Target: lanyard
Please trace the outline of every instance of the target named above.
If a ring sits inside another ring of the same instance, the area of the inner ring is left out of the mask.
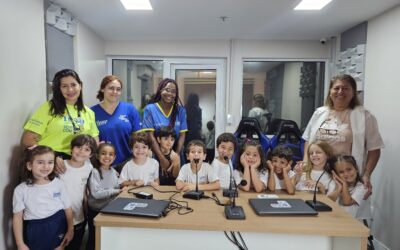
[[[80,116],[81,114],[79,110],[78,113],[78,124],[75,124],[75,123],[69,112],[68,108],[66,107],[68,117],[70,120],[72,124],[73,128],[73,133],[76,134],[81,131],[81,128],[79,124],[81,119]]]

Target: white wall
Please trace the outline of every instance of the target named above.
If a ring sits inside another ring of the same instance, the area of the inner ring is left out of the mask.
[[[183,57],[192,57],[227,58],[227,88],[225,93],[226,97],[226,113],[233,115],[232,123],[226,125],[225,130],[231,132],[235,130],[241,118],[241,110],[243,70],[242,62],[243,58],[288,59],[327,59],[329,56],[329,50],[328,46],[322,45],[317,41],[281,41],[259,40],[255,41],[247,40],[233,40],[231,46],[231,41],[227,40],[199,40],[197,41],[189,40],[183,41],[145,41],[117,42],[107,41],[105,47],[105,54],[108,56],[118,55],[127,56],[150,56]]]
[[[17,168],[16,164],[20,152],[18,146],[23,130],[23,126],[26,120],[35,109],[46,100],[45,83],[46,85],[46,74],[43,0],[29,0],[7,1],[1,0],[0,7],[0,28],[1,32],[0,47],[0,81],[2,88],[0,92],[1,107],[0,137],[2,141],[0,145],[0,164],[1,168],[0,181],[0,196],[3,205],[0,214],[2,224],[0,236],[0,249],[11,249],[13,242],[11,227],[12,209],[12,195],[14,186],[17,184]]]
[[[97,92],[100,86],[101,81],[107,72],[106,67],[106,60],[104,52],[105,50],[105,42],[95,33],[83,23],[79,21],[77,29],[77,33],[74,39],[74,58],[75,70],[79,75],[83,83],[83,96],[85,105],[89,107],[99,102],[96,98]]]
[[[368,22],[366,58],[364,106],[368,109],[375,115],[378,121],[381,134],[385,143],[379,163],[375,170],[372,178],[374,187],[373,202],[374,210],[373,214],[374,220],[373,232],[377,239],[382,242],[391,249],[400,249],[400,239],[399,235],[400,227],[400,214],[399,210],[400,204],[400,185],[399,178],[400,174],[399,161],[400,142],[399,131],[400,117],[398,107],[400,107],[400,101],[399,96],[400,90],[399,69],[400,47],[400,34],[399,30],[400,24],[400,6],[375,18]]]
[[[299,95],[301,72],[301,68],[304,63],[295,62],[290,63],[285,63],[283,84],[282,109],[280,117],[284,119],[289,119],[294,120],[297,124],[301,124],[301,114],[302,100]]]

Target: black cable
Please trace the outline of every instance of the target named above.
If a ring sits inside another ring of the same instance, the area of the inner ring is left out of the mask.
[[[243,246],[245,250],[248,250],[247,246],[245,242],[242,237],[240,232],[237,232],[239,236],[241,241],[242,241],[242,246]]]

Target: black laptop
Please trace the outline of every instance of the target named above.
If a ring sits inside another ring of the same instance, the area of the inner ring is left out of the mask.
[[[314,216],[318,214],[316,211],[309,206],[301,199],[249,199],[249,203],[254,210],[256,214],[263,216],[268,216],[273,215],[280,216],[299,215],[310,216]]]
[[[144,199],[124,198],[116,198],[103,208],[100,212],[104,213],[121,215],[125,215],[146,217],[150,217],[157,218],[166,215],[166,210],[170,203],[169,201],[163,200]]]

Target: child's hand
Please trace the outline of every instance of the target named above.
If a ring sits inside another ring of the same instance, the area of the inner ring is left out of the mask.
[[[305,182],[305,186],[308,188],[313,189],[315,188],[316,181],[314,180],[306,180]]]
[[[298,161],[295,166],[294,169],[296,174],[301,175],[303,171],[304,162],[302,161]]]
[[[134,182],[136,183],[133,185],[140,187],[140,186],[144,186],[144,181],[142,180],[138,180]]]
[[[336,186],[336,191],[337,189],[340,193],[342,191],[343,187],[342,181],[343,182],[339,176],[333,171],[332,170],[332,175],[334,182],[335,180]]]
[[[17,249],[20,250],[29,250],[29,247],[24,243],[20,245],[17,245]]]
[[[283,172],[287,174],[291,169],[291,164],[289,163],[284,167],[282,168]]]
[[[60,174],[61,174],[65,173],[66,169],[64,162],[64,160],[60,157],[56,157],[55,166],[55,173]]]
[[[62,241],[60,246],[64,247],[68,245],[73,238],[74,234],[74,232],[73,227],[72,229],[67,231],[64,237],[63,241]]]
[[[153,181],[154,182],[152,182],[149,184],[153,187],[157,187],[160,185],[158,183]]]
[[[244,168],[249,168],[250,167],[247,163],[245,154],[242,154],[240,157],[240,161]]]
[[[187,192],[193,190],[195,190],[195,184],[189,183],[191,184],[187,184],[183,187],[182,191]]]
[[[274,173],[274,167],[271,161],[269,159],[267,162],[268,167],[272,173],[273,171]]]

